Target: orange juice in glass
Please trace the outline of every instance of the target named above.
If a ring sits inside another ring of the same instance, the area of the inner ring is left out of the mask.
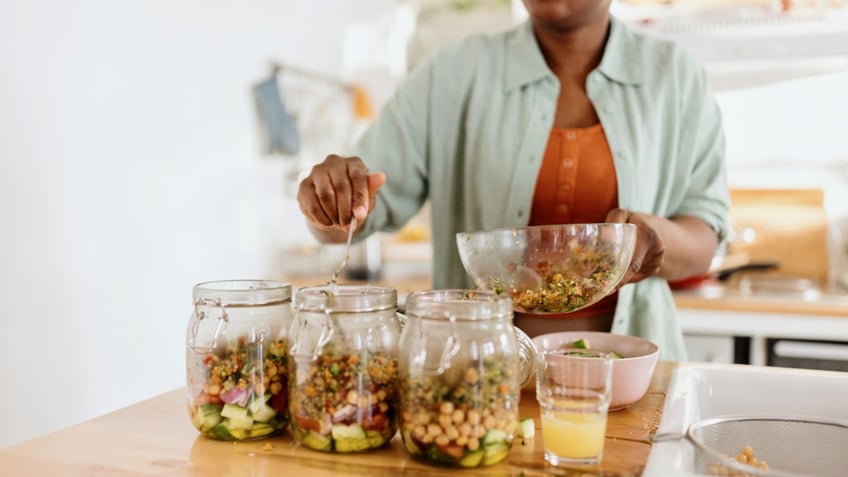
[[[596,464],[602,460],[611,385],[611,356],[607,353],[584,350],[557,350],[539,353],[537,379],[537,396],[540,406],[543,442],[546,462],[554,466]]]

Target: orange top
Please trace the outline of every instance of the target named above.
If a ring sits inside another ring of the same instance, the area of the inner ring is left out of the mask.
[[[617,183],[612,155],[601,123],[585,128],[552,128],[537,181],[531,212],[529,225],[539,225],[604,222],[609,211],[618,206]],[[589,308],[560,316],[566,318],[576,318],[614,312],[618,295],[614,293]]]

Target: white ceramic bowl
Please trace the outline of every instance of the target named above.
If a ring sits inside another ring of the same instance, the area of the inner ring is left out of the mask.
[[[647,391],[658,359],[659,349],[657,345],[650,341],[638,337],[601,332],[583,331],[567,331],[540,335],[532,339],[539,352],[564,348],[570,348],[574,342],[581,339],[587,340],[591,349],[609,352],[613,351],[623,356],[613,360],[612,373],[612,388],[610,410],[622,409],[637,401],[643,397]]]

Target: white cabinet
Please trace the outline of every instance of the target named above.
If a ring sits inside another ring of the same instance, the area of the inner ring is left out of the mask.
[[[734,359],[734,337],[750,338],[750,349],[747,363],[755,365],[769,365],[770,342],[783,339],[812,341],[821,340],[842,345],[848,350],[848,318],[838,316],[759,312],[749,311],[713,310],[686,308],[679,308],[678,313],[691,361],[704,361],[724,363],[732,363]]]
[[[734,362],[734,339],[732,336],[689,334],[684,334],[684,339],[687,350],[689,361],[731,364]]]

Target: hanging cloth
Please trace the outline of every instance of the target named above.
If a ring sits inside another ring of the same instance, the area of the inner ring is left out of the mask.
[[[294,155],[298,153],[300,144],[300,138],[294,118],[286,110],[286,106],[280,93],[276,70],[269,78],[255,85],[253,89],[261,124],[265,134],[266,144],[265,151],[267,155],[277,153],[289,155]]]

